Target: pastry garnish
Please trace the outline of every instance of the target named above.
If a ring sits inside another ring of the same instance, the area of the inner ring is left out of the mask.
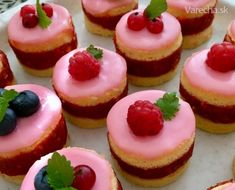
[[[177,96],[175,92],[171,93],[165,93],[163,97],[157,100],[158,101],[154,104],[157,106],[158,106],[163,114],[164,120],[170,120],[175,117],[175,115],[179,110],[179,106],[180,106],[179,102],[179,98]]]
[[[92,44],[90,45],[89,46],[86,50],[88,52],[95,58],[98,59],[102,58],[103,54],[103,50],[99,48],[97,48],[93,45]]]
[[[232,43],[228,42],[222,42],[224,43],[215,44],[212,46],[207,55],[206,64],[211,68],[216,71],[221,72],[226,72],[230,71],[235,70],[235,47]]]
[[[167,10],[167,4],[166,0],[151,0],[150,4],[149,4],[145,10],[145,13],[147,17],[151,20],[156,18],[157,17],[158,17],[164,12]]]
[[[44,29],[48,27],[51,23],[52,22],[50,18],[48,17],[46,13],[43,9],[41,4],[40,4],[39,0],[36,0],[36,8],[39,20],[39,24],[41,28],[42,27]]]

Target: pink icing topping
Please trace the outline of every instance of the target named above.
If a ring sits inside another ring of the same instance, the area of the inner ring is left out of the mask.
[[[235,19],[234,19],[231,24],[230,31],[233,39],[235,39]]]
[[[206,91],[210,91],[216,94],[219,94],[225,96],[235,96],[235,72],[231,71],[224,73],[216,71],[207,66],[205,62],[207,58],[207,54],[209,50],[207,49],[195,54],[186,60],[186,63],[183,70],[186,76],[189,81],[194,87],[203,89]]]
[[[201,8],[205,7],[207,5],[211,2],[215,2],[215,0],[167,0],[168,5],[172,7],[175,7],[181,9],[185,9],[185,7]]]
[[[235,190],[235,183],[234,183],[229,186],[223,189],[226,190]]]
[[[189,104],[181,100],[180,101],[180,109],[172,120],[168,121],[164,121],[164,126],[160,133],[154,136],[144,137],[139,137],[134,135],[129,127],[126,119],[129,106],[138,100],[148,100],[153,103],[159,98],[163,96],[164,92],[155,90],[150,90],[146,91],[143,91],[132,94],[124,98],[114,105],[110,111],[107,118],[107,124],[108,130],[112,138],[118,147],[126,152],[130,154],[139,155],[147,159],[150,159],[162,156],[162,155],[173,150],[178,146],[185,140],[189,140],[195,132],[195,120],[194,115]]]
[[[17,124],[16,128],[13,132],[6,136],[0,136],[0,144],[3,146],[0,146],[0,153],[8,152],[13,151],[27,147],[35,143],[44,133],[49,128],[53,121],[57,121],[60,117],[61,113],[61,103],[59,99],[53,92],[46,88],[38,85],[26,84],[22,85],[17,85],[5,87],[8,89],[14,89],[19,92],[25,90],[30,90],[36,93],[39,97],[41,106],[37,112],[30,116],[25,118],[17,118]]]
[[[70,17],[70,15],[68,11],[63,7],[55,4],[51,4],[52,8],[53,6],[53,10],[52,23],[46,29],[42,29],[38,24],[36,27],[30,29],[26,28],[22,25],[22,17],[20,16],[20,12],[17,12],[11,19],[8,26],[8,35],[10,40],[12,40],[23,43],[30,44],[35,44],[45,42],[53,38],[57,35],[69,28],[71,28]]]
[[[133,2],[133,0],[82,0],[83,5],[86,10],[90,13],[95,14],[101,14],[106,12],[114,8],[120,7],[121,6],[125,6]]]
[[[98,154],[93,151],[89,151],[85,149],[74,147],[72,148],[65,148],[59,151],[58,152],[63,155],[65,155],[67,159],[71,161],[71,165],[74,167],[78,165],[84,164],[89,166],[95,171],[96,175],[96,181],[92,189],[93,190],[110,190],[112,186],[111,181],[112,174],[112,170],[109,164],[106,160],[101,158]],[[20,190],[35,190],[34,185],[34,179],[39,170],[46,165],[47,165],[47,161],[51,156],[51,154],[48,155],[43,157],[42,156],[41,160],[35,162],[33,166],[31,167],[26,175],[22,184]]]
[[[116,27],[116,34],[118,39],[128,47],[130,48],[144,50],[148,51],[149,50],[153,51],[153,50],[162,48],[168,46],[170,44],[175,42],[181,33],[181,27],[177,19],[171,15],[167,13],[163,13],[162,15],[162,19],[164,24],[164,28],[162,32],[159,34],[154,34],[150,32],[145,28],[140,31],[134,31],[128,28],[127,24],[127,20],[129,15],[134,12],[137,12],[137,9],[126,14],[121,18]],[[138,10],[138,12],[143,12],[143,10]]]
[[[69,62],[69,58],[77,52],[85,49],[76,49],[67,54],[60,59],[57,63],[55,67],[52,80],[54,85],[58,91],[67,95],[73,98],[81,98],[89,96],[99,96],[106,92],[119,86],[121,81],[126,77],[126,62],[121,56],[114,52],[104,49],[103,50],[103,56],[100,61],[101,67],[100,72],[98,76],[92,79],[85,81],[79,81],[72,78],[68,71]]]

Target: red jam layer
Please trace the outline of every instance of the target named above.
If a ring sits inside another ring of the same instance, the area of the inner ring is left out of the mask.
[[[36,52],[31,53],[22,51],[16,48],[10,44],[10,45],[21,64],[32,69],[40,70],[44,70],[53,67],[60,58],[64,55],[72,50],[77,48],[77,40],[76,33],[74,33],[74,37],[73,37],[72,41],[59,47],[49,51]]]
[[[59,122],[53,131],[51,131],[49,135],[44,139],[42,141],[35,149],[29,152],[25,151],[18,154],[13,157],[11,157],[5,158],[0,156],[0,172],[9,176],[25,175],[26,174],[28,170],[36,160],[38,160],[43,156],[47,154],[56,150],[61,149],[65,146],[67,139],[68,134],[66,124],[63,116],[61,116],[61,118]],[[6,146],[8,145],[3,145]]]
[[[169,164],[165,166],[156,168],[147,169],[139,168],[135,166],[130,165],[119,158],[117,154],[115,153],[114,152],[110,146],[110,150],[113,157],[118,163],[121,168],[121,169],[130,174],[144,179],[157,179],[162,178],[169,175],[173,173],[182,166],[189,160],[192,155],[194,146],[194,143],[193,143],[190,148],[183,156]]]
[[[13,74],[10,68],[8,60],[5,54],[0,49],[0,59],[2,63],[2,66],[0,72],[0,88],[2,88],[6,86],[11,84],[13,80]]]
[[[206,190],[211,190],[217,187],[224,185],[228,183],[233,183],[233,179],[229,179],[231,180],[224,181],[216,184],[216,185],[209,188]]]
[[[184,85],[180,84],[180,93],[183,98],[190,104],[194,112],[201,116],[210,120],[216,123],[222,123],[227,124],[235,122],[235,105],[229,106],[220,106],[212,105],[206,102],[199,99],[192,95],[188,92],[186,90],[183,86]]]
[[[182,30],[182,34],[185,35],[191,35],[199,33],[203,31],[209,27],[212,23],[214,19],[214,13],[213,9],[211,10],[209,10],[208,13],[207,13],[202,16],[197,18],[183,19],[178,19],[181,25]]]
[[[111,30],[115,30],[115,28],[117,24],[120,19],[124,14],[113,16],[107,16],[97,17],[87,12],[84,7],[82,3],[82,8],[84,13],[89,20],[94,23],[103,27],[103,28]],[[138,3],[134,8],[133,10],[138,8]]]
[[[118,182],[118,189],[116,190],[123,190],[122,186],[119,180],[117,178]]]
[[[61,99],[63,107],[63,109],[69,113],[70,114],[78,117],[96,119],[101,119],[106,117],[109,111],[114,104],[121,99],[127,95],[128,91],[128,87],[127,84],[125,88],[123,91],[120,95],[115,98],[114,98],[107,102],[98,104],[94,106],[81,106],[74,104],[71,103],[64,99]],[[59,97],[60,97],[58,92],[56,92]],[[56,91],[55,87],[54,90]]]
[[[120,50],[116,42],[116,38],[114,35],[114,42],[116,50],[117,53],[124,57],[127,63],[127,73],[135,76],[144,77],[157,77],[167,73],[175,69],[180,61],[182,47],[179,48],[174,52],[170,55],[164,58],[159,60],[149,61],[143,61],[137,60],[130,58],[124,53]]]

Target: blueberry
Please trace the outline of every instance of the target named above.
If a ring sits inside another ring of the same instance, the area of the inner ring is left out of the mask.
[[[40,105],[40,101],[38,96],[34,92],[28,90],[20,92],[18,96],[11,102],[10,103],[10,108],[11,108],[15,111],[16,115],[21,117],[25,117],[29,116],[33,114],[39,109]]]
[[[10,133],[15,129],[17,121],[16,115],[14,111],[8,108],[3,119],[0,123],[0,136],[4,136]]]
[[[2,96],[2,95],[5,90],[6,89],[0,88],[0,96]]]
[[[39,172],[37,174],[34,179],[34,186],[36,190],[51,190],[53,189],[49,186],[48,181],[47,171],[45,170],[47,170],[47,166],[44,166],[46,167],[41,168]]]

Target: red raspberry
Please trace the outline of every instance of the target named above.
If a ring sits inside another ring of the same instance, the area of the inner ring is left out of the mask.
[[[137,101],[129,107],[128,112],[127,121],[129,125],[129,126],[135,135],[140,136],[149,136],[153,135],[158,134],[163,127],[163,117],[161,112],[159,108],[150,102],[148,101],[144,101],[140,100],[138,101]]]
[[[127,21],[128,27],[129,28],[130,28],[131,30],[138,31],[142,30],[145,26],[145,19],[142,13],[135,12],[135,13],[130,14]]]
[[[74,56],[69,59],[70,64],[69,65],[69,72],[74,79],[82,81],[88,80],[98,76],[98,75],[100,71],[100,65],[98,61],[91,55],[86,51],[81,51],[83,52],[78,52],[73,55]]]
[[[53,15],[53,9],[51,5],[47,3],[42,3],[42,8],[45,12],[48,17],[52,17]]]
[[[34,14],[27,14],[23,16],[22,19],[22,23],[25,28],[33,28],[37,25],[39,21],[38,17]]]
[[[227,72],[235,69],[235,46],[232,44],[228,42],[224,42],[222,43],[213,45],[208,53],[206,63],[208,66],[214,70],[221,72]]]
[[[164,27],[164,25],[162,19],[158,17],[159,18],[157,18],[150,20],[148,19],[146,22],[146,27],[151,33],[158,34],[162,32]]]
[[[26,5],[22,7],[20,12],[20,16],[23,17],[28,14],[34,14],[35,16],[36,12],[35,7],[32,5]]]

